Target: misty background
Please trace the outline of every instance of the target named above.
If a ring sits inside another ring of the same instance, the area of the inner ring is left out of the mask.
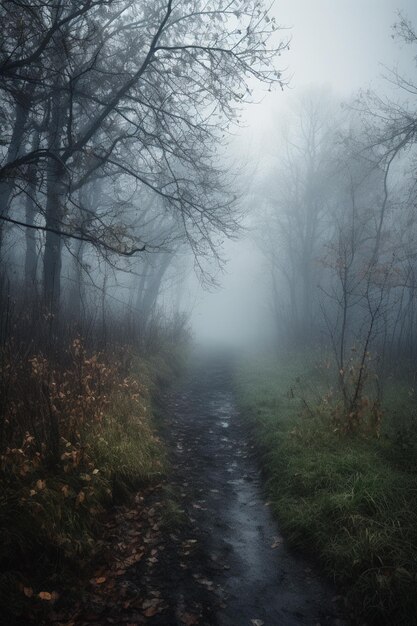
[[[253,240],[253,220],[257,210],[256,187],[279,149],[281,132],[286,123],[286,117],[305,92],[323,89],[339,103],[350,101],[360,90],[372,89],[382,94],[392,95],[397,90],[385,80],[389,70],[396,69],[413,78],[417,66],[406,44],[393,37],[393,25],[403,13],[414,25],[417,21],[417,4],[411,0],[367,0],[363,1],[335,0],[283,0],[274,4],[272,11],[282,26],[288,27],[291,40],[290,49],[282,58],[288,85],[284,91],[275,90],[271,93],[261,89],[256,90],[258,104],[250,105],[243,110],[242,128],[234,130],[231,147],[238,165],[248,174],[241,183],[246,186],[242,196],[249,214],[244,222],[247,229],[238,242],[225,242],[224,255],[228,262],[222,273],[217,275],[221,287],[215,290],[200,289],[198,282],[190,278],[189,292],[192,329],[196,339],[204,343],[226,344],[236,346],[268,344],[271,328],[268,294],[269,286],[264,277],[265,266],[262,256]]]

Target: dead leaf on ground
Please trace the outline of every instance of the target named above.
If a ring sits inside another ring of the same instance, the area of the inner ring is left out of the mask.
[[[102,576],[97,578],[94,580],[95,583],[99,585],[104,583],[105,581],[106,583],[106,577]]]
[[[156,615],[159,611],[159,608],[157,607],[150,607],[144,611],[145,618],[146,617],[152,617]]]
[[[44,601],[51,601],[52,599],[52,594],[49,592],[43,591],[38,594],[39,599],[40,599]]]
[[[271,544],[271,548],[275,549],[276,548],[283,544],[283,539],[280,537],[274,537],[273,539],[273,543]]]
[[[76,505],[78,505],[85,501],[85,494],[82,490],[77,494],[76,499]]]
[[[194,575],[194,577],[197,581],[200,584],[204,586],[210,590],[213,590],[214,584],[214,582],[206,578],[203,578],[197,575]]]
[[[29,598],[31,598],[32,597],[34,593],[32,588],[30,587],[24,587],[23,590],[24,595]]]
[[[264,626],[264,621],[263,621],[259,619],[251,619],[251,624],[254,626]]]
[[[119,568],[114,572],[115,576],[119,577],[120,576],[124,575],[126,573],[126,569],[124,568]]]

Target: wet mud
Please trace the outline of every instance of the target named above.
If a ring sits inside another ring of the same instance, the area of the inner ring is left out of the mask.
[[[209,623],[225,626],[250,626],[341,625],[347,623],[341,616],[335,600],[336,590],[323,580],[313,565],[289,550],[265,499],[261,476],[254,452],[254,448],[237,409],[233,389],[231,361],[212,358],[194,358],[182,387],[170,397],[168,411],[169,436],[172,448],[173,479],[181,493],[182,504],[199,546],[203,584],[209,592],[203,601],[210,603]]]

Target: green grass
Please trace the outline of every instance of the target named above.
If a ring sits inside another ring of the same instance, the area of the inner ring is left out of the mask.
[[[403,463],[403,444],[385,434],[378,439],[362,433],[349,436],[336,432],[330,418],[331,410],[320,399],[328,388],[328,371],[299,356],[289,357],[281,364],[263,359],[240,368],[237,379],[238,398],[245,416],[251,426],[267,477],[267,487],[272,506],[290,542],[320,561],[328,575],[344,587],[358,619],[366,619],[368,624],[417,625],[417,474],[415,464]],[[386,433],[395,431],[394,425],[389,424],[390,412],[388,402],[385,411]],[[390,390],[390,396],[399,398],[397,390]],[[408,442],[409,450],[415,451],[412,443]]]
[[[160,440],[157,436],[154,421],[151,398],[149,394],[145,398],[145,402],[142,401],[140,406],[127,394],[119,394],[112,402],[109,413],[98,431],[90,430],[86,437],[91,454],[101,472],[111,481],[123,481],[128,486],[138,486],[158,480],[166,468],[165,452]]]

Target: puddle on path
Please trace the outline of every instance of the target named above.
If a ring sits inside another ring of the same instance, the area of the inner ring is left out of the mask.
[[[175,421],[179,430],[178,436],[187,442],[188,452],[184,463],[177,468],[191,484],[196,493],[204,494],[204,509],[193,510],[193,517],[205,540],[209,559],[207,576],[215,583],[217,592],[213,602],[217,607],[216,618],[220,626],[252,626],[255,619],[266,626],[327,625],[340,625],[348,623],[338,618],[333,598],[337,593],[312,571],[311,565],[293,554],[286,546],[264,500],[259,473],[252,449],[240,420],[231,388],[230,372],[223,364],[205,362],[203,368],[194,367],[192,378],[186,383],[186,392],[175,406]],[[228,436],[223,436],[226,428]]]

